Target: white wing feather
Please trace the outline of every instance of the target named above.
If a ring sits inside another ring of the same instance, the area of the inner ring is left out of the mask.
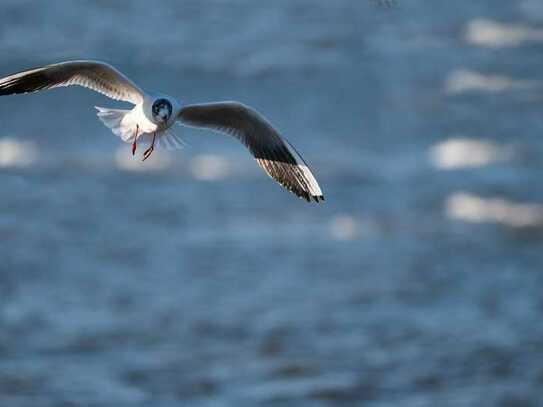
[[[17,73],[0,79],[0,96],[33,92],[65,86],[78,85],[96,91],[116,100],[121,100],[136,104],[143,102],[144,92],[129,79],[113,67],[105,63],[97,61],[67,61]]]
[[[257,162],[265,171],[271,177],[293,193],[309,201],[312,199],[317,202],[324,199],[323,194],[313,174],[301,156],[286,139],[281,136],[264,117],[254,110],[242,104],[234,102],[219,102],[214,103],[184,106],[180,112],[178,117],[183,124],[191,126],[208,128],[232,135],[240,140],[251,151]]]

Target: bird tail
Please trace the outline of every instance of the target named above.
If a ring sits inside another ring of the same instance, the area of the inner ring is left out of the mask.
[[[107,127],[111,129],[113,133],[121,138],[125,142],[133,142],[135,134],[136,124],[132,121],[130,116],[131,110],[111,109],[94,106],[98,111],[97,116]]]

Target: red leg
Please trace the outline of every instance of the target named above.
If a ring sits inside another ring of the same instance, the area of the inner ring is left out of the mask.
[[[134,155],[136,151],[137,145],[137,140],[139,129],[139,125],[137,125],[135,134],[133,143],[132,144],[132,155]]]
[[[154,132],[153,135],[153,137],[151,145],[144,153],[144,157],[142,161],[144,161],[151,155],[154,150],[154,146],[156,137],[156,132]]]

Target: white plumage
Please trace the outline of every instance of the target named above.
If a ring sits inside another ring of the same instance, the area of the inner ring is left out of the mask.
[[[111,129],[113,133],[121,138],[125,142],[133,142],[135,137],[134,129],[136,128],[137,124],[132,118],[130,110],[112,109],[95,106],[98,111],[97,116],[107,127]]]
[[[182,106],[175,98],[165,95],[147,93],[120,72],[108,64],[96,61],[68,61],[21,72],[0,79],[0,95],[19,94],[72,85],[82,86],[103,94],[115,100],[122,100],[136,105],[130,110],[126,110],[97,107],[99,119],[126,143],[132,143],[132,152],[135,153],[138,140],[145,135],[151,136],[152,144],[144,153],[144,160],[150,156],[156,144],[170,149],[182,147],[182,140],[170,130],[176,121],[189,126],[208,128],[237,137],[250,151],[267,174],[299,197],[318,202],[324,200],[322,192],[313,174],[301,156],[288,141],[281,136],[264,117],[253,109],[236,102],[222,102]]]

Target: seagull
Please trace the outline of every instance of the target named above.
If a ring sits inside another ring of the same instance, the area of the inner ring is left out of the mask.
[[[209,129],[233,136],[244,144],[267,174],[284,187],[299,197],[314,202],[324,201],[323,193],[309,167],[293,146],[257,111],[241,103],[229,101],[200,104],[183,105],[176,99],[164,94],[144,91],[131,80],[112,66],[104,62],[88,60],[77,60],[57,63],[16,73],[0,79],[0,96],[36,92],[43,90],[74,85],[81,86],[100,93],[114,100],[125,101],[135,106],[130,110],[126,110],[97,107],[97,115],[101,121],[126,143],[131,143],[132,156],[136,153],[138,141],[143,139],[150,140],[150,145],[143,153],[143,161],[150,157],[157,145],[168,149],[181,147],[181,140],[170,130],[176,121],[185,126]]]

